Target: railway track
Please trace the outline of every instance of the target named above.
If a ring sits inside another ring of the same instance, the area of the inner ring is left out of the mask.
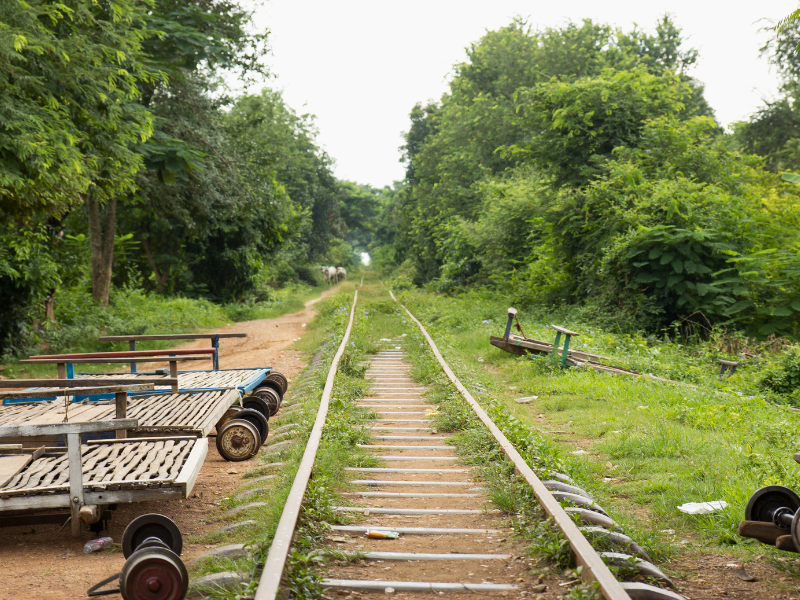
[[[369,423],[373,441],[359,446],[379,460],[379,467],[350,467],[356,491],[347,493],[357,506],[338,506],[338,511],[362,514],[366,519],[357,525],[332,525],[333,542],[357,547],[357,561],[338,564],[322,582],[323,588],[346,594],[357,590],[361,598],[398,592],[408,596],[446,594],[451,598],[492,596],[535,597],[548,582],[530,577],[530,565],[521,545],[511,539],[512,529],[498,525],[498,510],[486,510],[488,492],[475,472],[459,463],[456,448],[434,429],[432,418],[436,407],[425,398],[426,388],[412,379],[402,337],[384,341],[382,350],[371,357],[366,375],[372,386],[370,394],[357,402],[377,415]],[[620,544],[633,554],[642,548],[615,529],[615,522],[564,474],[556,474],[558,480],[542,481],[456,376],[425,329],[411,312],[402,307],[424,336],[440,366],[513,465],[516,473],[528,484],[544,510],[572,547],[582,580],[594,586],[605,600],[680,600],[682,595],[650,584],[618,581],[606,563],[627,566],[644,575],[672,584],[651,562],[620,552],[597,552],[584,533]],[[350,338],[358,297],[356,290],[346,331],[331,366],[313,428],[254,596],[258,600],[273,600],[277,595],[298,516],[325,423],[338,363]],[[401,536],[391,542],[380,537],[394,531]]]

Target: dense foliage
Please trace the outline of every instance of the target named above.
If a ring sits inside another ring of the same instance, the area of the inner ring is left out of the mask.
[[[679,28],[665,16],[651,34],[637,29],[627,32],[589,21],[535,31],[521,20],[489,33],[468,49],[466,62],[456,66],[449,90],[438,103],[414,106],[405,145],[406,181],[383,216],[387,231],[379,230],[374,251],[381,265],[397,264],[398,279],[448,292],[486,285],[504,291],[516,304],[582,304],[597,320],[628,329],[656,330],[676,324],[707,331],[719,325],[734,326],[756,336],[800,336],[799,188],[783,181],[764,168],[781,169],[798,143],[784,145],[765,161],[751,154],[772,141],[751,135],[761,116],[729,135],[720,128],[703,96],[703,86],[689,75],[699,53],[685,47]],[[797,38],[785,34],[775,42],[774,61],[793,65],[781,71],[787,79],[794,78]],[[772,136],[794,136],[793,128],[768,125]]]
[[[114,302],[112,295],[156,294],[199,298],[226,303],[271,300],[277,287],[299,281],[314,285],[320,280],[318,263],[350,266],[370,243],[380,198],[376,190],[334,178],[331,158],[317,145],[313,116],[296,114],[275,90],[234,94],[219,82],[228,80],[261,85],[270,76],[264,64],[268,32],[255,31],[251,12],[234,0],[119,0],[112,3],[78,0],[60,2],[11,0],[0,5],[0,218],[0,352],[18,352],[42,340],[60,347],[59,316],[72,328],[78,317],[58,307],[84,305],[89,291],[94,302],[115,311],[127,301]],[[106,329],[102,310],[86,310],[95,319],[89,328]]]

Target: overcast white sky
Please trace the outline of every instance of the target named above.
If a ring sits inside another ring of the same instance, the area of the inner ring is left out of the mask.
[[[570,0],[539,2],[516,0],[477,1],[473,0],[271,0],[257,12],[257,24],[271,30],[273,80],[267,85],[284,90],[285,100],[298,112],[316,114],[320,143],[336,162],[337,177],[382,187],[402,178],[404,170],[399,162],[402,133],[408,126],[408,114],[415,103],[441,97],[453,64],[465,60],[464,48],[490,30],[507,25],[516,14],[528,18],[534,25],[549,26],[588,18],[617,25],[627,30],[635,23],[651,31],[662,14],[670,11],[692,46],[700,50],[700,61],[693,75],[706,84],[706,96],[723,125],[744,118],[775,92],[777,80],[765,61],[758,59],[758,49],[765,39],[759,19],[783,17],[797,7],[797,0],[765,0],[758,2],[729,2],[706,0],[626,0],[608,1]]]

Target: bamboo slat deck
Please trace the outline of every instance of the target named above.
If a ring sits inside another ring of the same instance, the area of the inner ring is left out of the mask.
[[[222,388],[238,388],[242,394],[249,393],[265,379],[271,368],[262,368],[260,369],[235,369],[215,371],[189,371],[178,373],[178,390],[192,390],[190,391]],[[153,375],[146,373],[128,373],[96,374],[78,374],[80,380],[107,379],[111,374],[115,379],[124,380],[129,380],[133,383],[140,378],[145,378],[153,382]],[[113,398],[113,394],[99,395],[94,396],[82,394],[77,390],[73,402],[80,402],[84,400],[100,400],[104,398]],[[163,392],[170,391],[171,387],[167,382],[163,385],[154,382],[154,390]],[[27,399],[3,400],[4,407],[9,407],[22,402],[27,402]],[[132,398],[138,394],[131,394]],[[31,398],[32,402],[38,399]],[[5,410],[0,408],[0,412]]]
[[[260,382],[271,369],[236,369],[213,371],[187,371],[178,373],[178,381],[179,389],[193,389],[235,387],[247,388]],[[146,373],[115,373],[114,377],[129,379],[148,376]],[[101,374],[79,374],[80,379],[95,378],[103,378],[109,376]],[[156,384],[156,389],[168,389],[170,386],[160,386]]]
[[[84,494],[88,504],[103,504],[189,496],[207,452],[208,440],[204,438],[182,439],[159,439],[149,440],[112,440],[81,446]],[[0,511],[65,507],[70,507],[70,494],[68,459],[67,454],[46,454],[34,460],[0,489]]]
[[[206,436],[226,411],[240,399],[239,391],[234,388],[189,392],[171,392],[129,396],[126,417],[132,419],[137,419],[140,425],[131,432],[177,432],[200,436]],[[62,400],[10,404],[0,408],[0,425],[37,424],[88,421],[100,421],[114,418],[116,409],[114,401],[87,401],[67,404]],[[50,441],[37,438],[24,438],[23,443],[27,445]],[[11,439],[3,442],[10,443]]]

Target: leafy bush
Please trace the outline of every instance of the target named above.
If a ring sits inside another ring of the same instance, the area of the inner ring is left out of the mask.
[[[781,355],[759,380],[759,385],[762,389],[769,390],[782,394],[791,394],[800,388],[800,347],[795,346],[788,349],[785,353]]]

